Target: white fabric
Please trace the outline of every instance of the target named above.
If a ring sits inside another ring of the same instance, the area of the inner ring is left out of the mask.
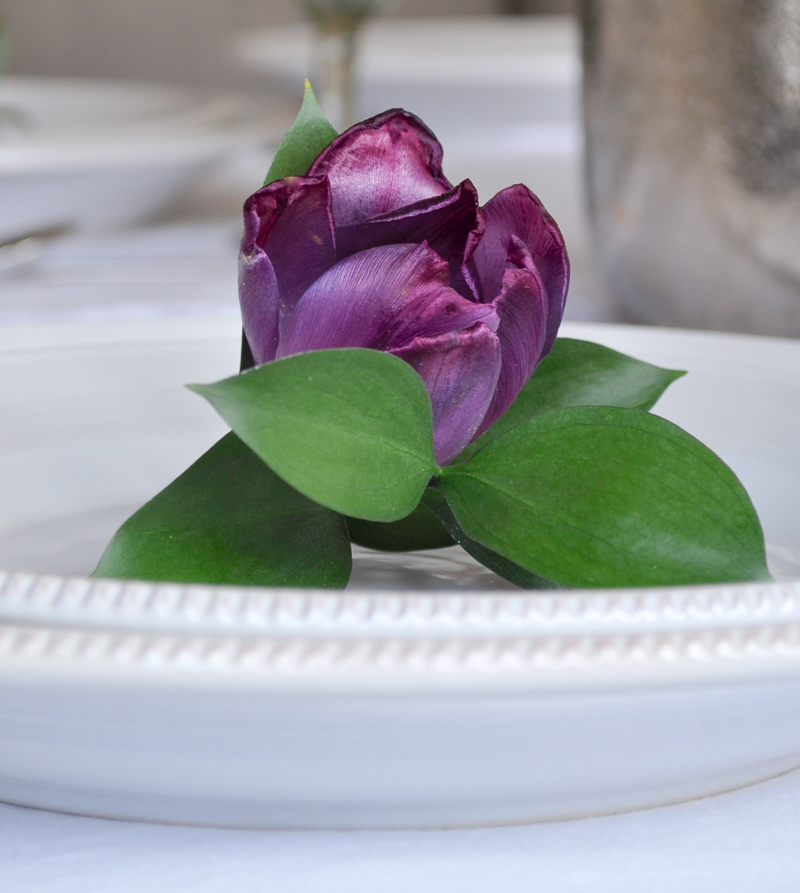
[[[0,805],[0,875],[3,893],[175,893],[486,893],[689,893],[789,893],[800,889],[800,772],[754,786],[691,803],[623,815],[538,825],[453,831],[405,832],[257,832],[162,826],[92,819]]]

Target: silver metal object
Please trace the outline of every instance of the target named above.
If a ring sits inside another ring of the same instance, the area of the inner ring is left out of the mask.
[[[603,270],[624,313],[645,322],[800,336],[800,0],[583,0],[584,95],[590,211]]]
[[[70,232],[73,228],[71,224],[63,223],[31,231],[18,234],[0,241],[0,275],[5,273],[28,265],[38,260],[46,250],[48,245],[53,241]]]

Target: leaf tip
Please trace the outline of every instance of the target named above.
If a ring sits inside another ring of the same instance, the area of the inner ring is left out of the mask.
[[[313,107],[314,111],[321,115],[322,111],[310,81],[307,77],[304,81],[304,93],[301,108],[301,113],[306,110],[309,106]]]
[[[305,79],[303,99],[298,114],[277,149],[272,163],[262,186],[268,186],[271,182],[290,176],[304,176],[319,153],[337,136],[337,132],[325,115],[315,95],[309,79]]]
[[[214,386],[209,384],[186,384],[185,387],[189,390],[207,399],[213,391]]]

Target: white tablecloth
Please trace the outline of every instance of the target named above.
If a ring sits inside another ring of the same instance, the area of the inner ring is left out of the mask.
[[[267,832],[222,830],[107,821],[0,805],[0,876],[4,893],[240,893],[501,893],[689,893],[792,893],[800,888],[800,772],[747,788],[696,802],[617,816],[526,826],[449,831],[335,832]]]

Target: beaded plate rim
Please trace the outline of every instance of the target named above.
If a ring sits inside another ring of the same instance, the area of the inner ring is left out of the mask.
[[[0,575],[0,665],[70,669],[94,673],[103,668],[121,671],[175,671],[188,677],[214,675],[259,678],[314,677],[335,685],[337,679],[376,674],[368,685],[395,675],[473,680],[477,677],[526,678],[563,670],[586,681],[587,671],[602,670],[597,680],[638,667],[644,673],[635,683],[645,683],[654,672],[665,681],[688,675],[719,679],[726,675],[795,673],[800,666],[800,582],[744,584],[536,595],[509,593],[440,594],[248,589],[65,578],[16,573]]]

